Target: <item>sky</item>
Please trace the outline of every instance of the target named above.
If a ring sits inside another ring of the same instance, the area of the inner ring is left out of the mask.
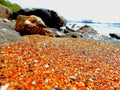
[[[68,19],[76,20],[85,19],[89,19],[94,21],[111,22],[120,22],[120,15],[119,11],[120,5],[118,1],[120,0],[8,0],[12,2],[12,3],[16,3],[18,4],[23,8],[45,8],[54,10],[61,15]]]

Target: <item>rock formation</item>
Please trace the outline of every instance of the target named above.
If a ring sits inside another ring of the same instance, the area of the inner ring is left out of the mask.
[[[12,19],[16,19],[18,15],[25,15],[29,16],[30,15],[34,15],[40,17],[44,22],[47,26],[47,27],[52,28],[54,28],[61,29],[59,28],[65,25],[66,25],[66,19],[63,17],[57,14],[55,11],[47,9],[30,9],[32,10],[28,9],[20,9],[19,11],[15,12],[12,13],[11,18]]]
[[[53,28],[48,28],[42,20],[41,18],[34,15],[28,16],[23,15],[19,15],[16,20],[15,30],[19,32],[20,32],[21,35],[32,34],[37,34],[51,36],[59,36],[60,34],[60,33],[57,29]]]
[[[98,32],[91,27],[87,25],[81,27],[79,27],[81,28],[76,31],[80,33],[85,37],[90,37],[91,38],[98,37],[99,33],[98,35]]]
[[[19,32],[20,32],[21,35],[30,34],[39,34],[44,35],[48,32],[45,30],[47,26],[45,24],[42,20],[42,19],[38,17],[33,15],[29,16],[19,15],[16,20],[15,30]]]
[[[96,30],[95,30],[91,27],[87,25],[83,26],[76,30],[75,29],[71,27],[71,28],[67,26],[66,27],[65,32],[67,32],[65,36],[63,37],[67,37],[78,38],[90,39],[94,39],[100,37],[100,36]]]

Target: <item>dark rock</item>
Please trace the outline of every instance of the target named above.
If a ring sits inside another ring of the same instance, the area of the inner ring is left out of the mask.
[[[62,37],[71,38],[82,38],[83,36],[83,35],[77,32],[68,32],[70,33],[65,33],[67,34]]]
[[[72,28],[68,28],[70,27],[66,26],[66,30],[71,32],[75,32],[76,31]]]
[[[65,36],[65,33],[62,32],[57,29],[53,28],[46,28],[50,31],[49,36],[56,37],[61,37]]]
[[[108,34],[113,38],[120,39],[120,34],[114,33],[113,33]]]
[[[28,9],[20,9],[19,11],[15,12],[12,13],[11,18],[12,19],[16,19],[18,15],[21,15],[19,14],[24,15],[28,15],[26,16],[30,15],[34,15],[40,17],[44,22],[47,26],[47,27],[61,29],[59,28],[65,25],[66,25],[66,19],[63,17],[57,14],[55,11],[47,9],[30,9],[32,10]]]

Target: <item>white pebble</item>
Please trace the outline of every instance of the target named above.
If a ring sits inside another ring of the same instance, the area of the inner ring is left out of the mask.
[[[47,79],[45,79],[45,81],[47,84],[49,80]]]
[[[7,90],[7,89],[9,85],[10,84],[7,84],[3,85],[1,88],[0,86],[0,90]]]
[[[34,81],[32,81],[32,84],[35,85],[37,83]]]
[[[47,64],[44,65],[45,68],[49,68],[49,65]]]

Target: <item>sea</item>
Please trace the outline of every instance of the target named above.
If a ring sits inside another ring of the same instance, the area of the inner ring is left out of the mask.
[[[81,27],[82,26],[86,25],[90,26],[94,29],[100,34],[104,34],[109,35],[111,33],[120,33],[120,23],[116,22],[118,23],[111,23],[113,22],[108,23],[104,22],[96,22],[92,20],[67,20],[67,26],[72,27],[73,24],[77,24],[76,25]],[[78,27],[75,28],[78,29]]]

